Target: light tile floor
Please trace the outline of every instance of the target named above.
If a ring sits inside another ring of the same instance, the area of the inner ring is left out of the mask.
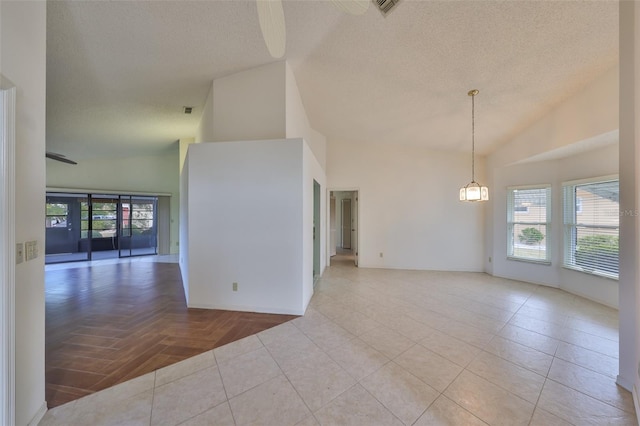
[[[408,271],[363,269],[340,264],[329,267],[320,281],[305,316],[114,387],[48,411],[40,425],[58,425],[332,425],[638,425],[631,394],[616,385],[618,346],[618,311],[559,290],[473,273]]]

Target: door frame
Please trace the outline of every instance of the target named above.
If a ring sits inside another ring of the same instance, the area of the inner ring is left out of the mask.
[[[0,235],[0,366],[0,424],[15,424],[15,265],[16,259],[15,244],[15,111],[16,91],[15,87],[4,88],[0,85]],[[0,74],[0,84],[4,83]]]
[[[359,253],[361,244],[360,243],[362,234],[361,217],[361,191],[359,187],[329,187],[326,194],[328,200],[330,200],[331,194],[337,192],[355,192],[355,200],[352,200],[351,211],[352,209],[352,219],[354,214],[353,211],[355,206],[356,214],[355,212],[356,222],[356,233],[355,244],[354,244],[352,235],[352,249],[354,253],[355,261],[355,266],[359,267]],[[327,266],[330,266],[331,258],[331,249],[330,245],[331,237],[331,227],[330,224],[326,228],[327,235],[326,236],[328,243],[326,249]],[[327,211],[327,218],[330,218],[331,211],[330,210],[330,202],[328,202],[326,207]],[[337,202],[336,207],[339,205]]]
[[[313,179],[313,183],[314,187],[313,192],[313,280],[315,284],[321,273],[321,237],[321,194],[322,188],[319,182]]]

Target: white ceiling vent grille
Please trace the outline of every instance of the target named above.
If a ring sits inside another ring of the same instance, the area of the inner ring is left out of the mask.
[[[384,16],[388,15],[395,7],[399,2],[401,0],[372,0],[374,4],[375,3],[382,14]]]

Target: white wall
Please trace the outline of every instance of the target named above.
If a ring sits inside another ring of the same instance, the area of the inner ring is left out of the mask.
[[[189,199],[189,157],[187,151],[183,162],[180,169],[180,212],[179,235],[179,244],[180,248],[179,255],[179,261],[182,280],[185,294],[185,298],[188,303],[190,297],[189,280],[189,208],[190,204]]]
[[[311,128],[297,85],[293,72],[289,64],[285,62],[286,88],[285,108],[286,120],[286,138],[303,138],[307,143],[324,171],[326,168],[326,139],[323,135]]]
[[[313,263],[313,178],[324,186],[324,176],[321,168],[301,139],[268,141],[262,140],[197,144],[189,146],[188,161],[183,173],[187,173],[188,191],[182,201],[188,203],[188,261],[188,305],[194,307],[293,314],[303,314],[312,293]],[[238,292],[232,291],[232,282],[238,282]]]
[[[275,62],[270,64],[239,72],[213,81],[213,138],[201,140],[207,142],[270,139],[281,139],[286,137],[285,126],[285,62]]]
[[[328,144],[327,157],[328,187],[332,189],[347,188],[359,188],[359,265],[363,267],[474,271],[483,271],[483,207],[481,203],[463,203],[458,200],[459,188],[469,182],[470,167],[469,154],[433,151],[420,148],[388,145],[346,143],[346,141],[330,140]],[[483,157],[477,157],[478,179],[483,182]],[[378,257],[383,251],[383,258]]]
[[[213,110],[213,83],[212,83],[203,109],[201,119],[197,131],[195,138],[196,143],[211,141],[216,140],[214,139],[213,124],[214,117]],[[185,157],[181,157],[181,164],[183,161]]]
[[[620,368],[617,383],[633,391],[636,412],[640,412],[640,401],[638,392],[640,388],[640,268],[640,217],[638,213],[640,205],[640,60],[640,7],[637,2],[620,2],[620,100],[620,206],[623,211],[633,212],[633,214],[621,216],[620,261]]]
[[[492,275],[513,279],[531,282],[564,289],[572,293],[581,295],[613,307],[618,307],[618,281],[563,268],[563,226],[562,183],[567,181],[611,175],[618,173],[618,144],[612,145],[562,159],[519,164],[494,170],[494,177],[492,185],[494,212],[492,229],[493,251],[487,255],[492,257]],[[552,188],[552,210],[551,225],[546,238],[551,257],[551,265],[511,260],[507,259],[507,186],[539,185],[550,184]]]
[[[100,191],[115,191],[125,194],[129,192],[143,192],[160,194],[171,193],[170,208],[170,253],[177,253],[179,249],[179,150],[177,145],[171,151],[163,155],[105,159],[94,159],[78,160],[78,165],[70,165],[52,160],[47,160],[46,166],[47,180],[47,187],[72,189],[76,188]]]
[[[316,235],[320,240],[320,276],[324,271],[327,264],[327,241],[325,237],[327,233],[327,217],[325,213],[327,208],[326,177],[323,168],[314,155],[311,149],[306,143],[302,143],[302,159],[303,165],[302,188],[303,195],[302,202],[302,212],[303,218],[301,247],[303,254],[302,272],[303,284],[302,302],[303,304],[303,313],[313,295],[313,263],[314,259],[313,230],[314,208],[314,179],[320,186],[320,227],[316,231]]]
[[[287,62],[281,61],[240,72],[214,80],[205,104],[195,142],[210,142],[289,138],[303,138],[306,142],[324,171],[326,168],[326,137],[312,128],[302,101],[292,69]]]
[[[17,242],[36,240],[41,254],[38,258],[16,265],[15,298],[16,302],[15,315],[16,336],[15,347],[16,370],[15,419],[17,425],[25,425],[32,421],[37,422],[46,409],[45,397],[44,349],[45,335],[44,282],[44,239],[45,153],[46,59],[46,2],[12,2],[0,1],[0,73],[17,87],[16,113],[15,186],[15,234]]]
[[[188,148],[188,146],[196,142],[196,138],[183,138],[178,141],[178,156],[179,162],[178,171],[181,175],[184,162],[185,164]]]
[[[619,71],[618,67],[614,67],[588,85],[580,92],[563,102],[546,115],[506,144],[500,147],[487,158],[487,168],[500,167],[569,145],[619,129],[618,98]]]

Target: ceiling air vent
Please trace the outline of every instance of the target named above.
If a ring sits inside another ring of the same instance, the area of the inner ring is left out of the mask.
[[[377,6],[383,16],[386,16],[390,11],[394,9],[394,7],[398,4],[400,0],[372,0]]]
[[[193,109],[193,107],[189,106],[184,106],[183,110],[185,114],[191,114]]]

